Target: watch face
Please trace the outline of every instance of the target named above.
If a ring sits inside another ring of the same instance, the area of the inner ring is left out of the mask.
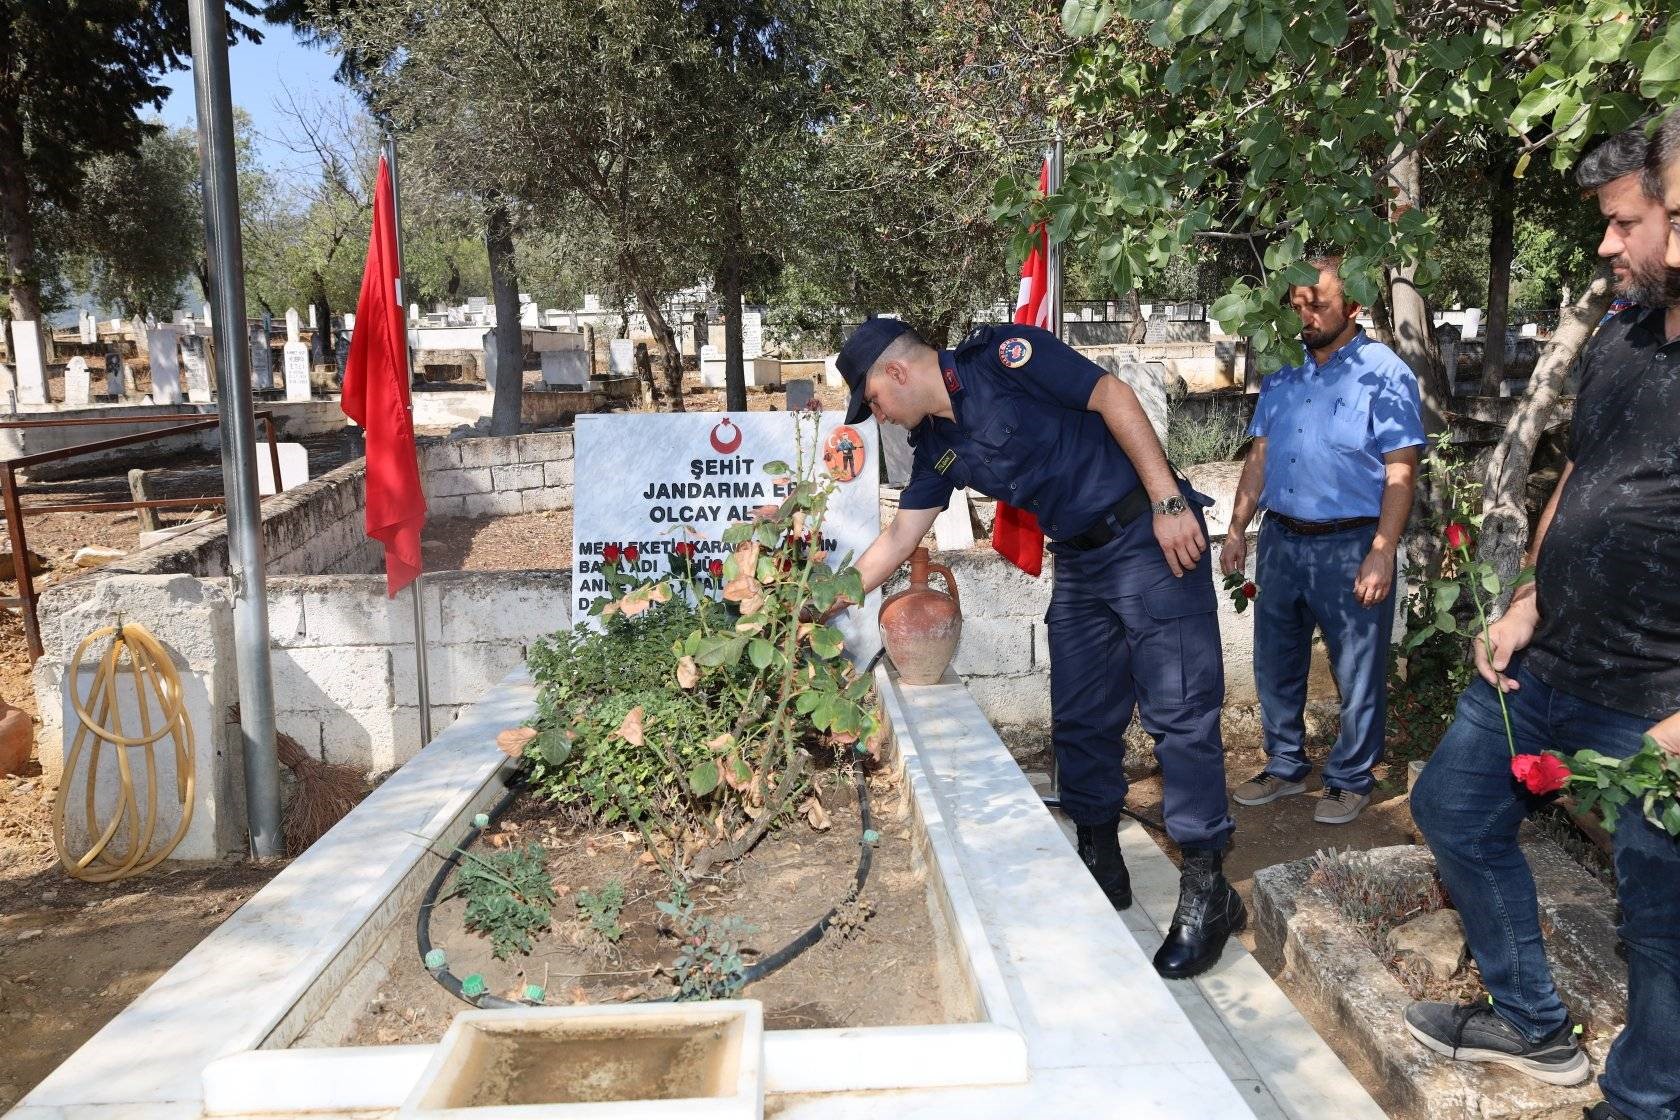
[[[1188,507],[1182,496],[1176,495],[1165,499],[1159,503],[1157,508],[1164,514],[1176,514],[1185,512]]]

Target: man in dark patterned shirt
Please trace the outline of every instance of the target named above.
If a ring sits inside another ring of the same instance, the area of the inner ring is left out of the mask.
[[[1617,291],[1634,304],[1602,325],[1585,352],[1565,471],[1537,526],[1531,557],[1537,572],[1490,630],[1491,658],[1481,642],[1474,646],[1480,678],[1461,697],[1454,721],[1413,789],[1411,807],[1460,915],[1490,998],[1470,1005],[1418,1002],[1405,1012],[1409,1031],[1424,1045],[1453,1059],[1502,1063],[1550,1084],[1573,1085],[1590,1077],[1591,1067],[1553,982],[1542,941],[1534,882],[1517,841],[1518,825],[1537,803],[1513,779],[1497,689],[1505,694],[1518,753],[1591,748],[1618,758],[1639,752],[1646,732],[1672,730],[1663,722],[1680,708],[1680,286],[1663,261],[1669,234],[1662,204],[1644,173],[1648,144],[1637,128],[1602,144],[1578,168],[1579,183],[1596,191],[1607,225],[1598,253],[1612,264]],[[1629,1015],[1599,1080],[1605,1099],[1587,1112],[1588,1120],[1675,1120],[1680,1102],[1680,1063],[1675,1062],[1674,1025],[1680,1021],[1680,845],[1637,813],[1626,813],[1615,833],[1615,859],[1629,972]]]

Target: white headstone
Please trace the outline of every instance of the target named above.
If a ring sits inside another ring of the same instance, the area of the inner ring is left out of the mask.
[[[207,356],[206,340],[201,336],[195,335],[181,338],[181,359],[185,377],[188,400],[194,403],[210,403],[212,398],[210,373]]]
[[[1523,324],[1520,331],[1521,337],[1528,338],[1537,338],[1539,333],[1539,324],[1530,322]]]
[[[40,335],[36,321],[14,320],[12,324],[12,352],[16,365],[17,402],[25,404],[46,404],[45,366],[42,359]]]
[[[313,302],[307,306],[308,322],[311,330],[319,330],[316,306]],[[290,339],[288,341],[296,341]]]
[[[263,324],[259,322],[250,327],[250,347],[251,373],[255,388],[267,390],[273,388],[273,366],[269,335]]]
[[[287,342],[301,342],[301,329],[299,313],[296,308],[288,308],[285,315],[286,320]],[[311,325],[313,328],[313,310],[311,306]]]
[[[120,351],[114,348],[107,351],[105,371],[105,393],[119,399],[125,395],[128,378],[126,374],[126,363]]]
[[[1474,339],[1480,336],[1483,311],[1479,308],[1469,308],[1464,312],[1463,339]]]
[[[836,411],[819,414],[813,438],[811,418],[785,412],[588,414],[577,416],[575,435],[577,472],[590,483],[577,488],[573,539],[574,617],[583,619],[592,600],[605,594],[600,555],[607,543],[636,544],[641,554],[635,571],[651,580],[671,572],[669,546],[684,539],[696,543],[699,561],[723,560],[730,553],[721,536],[732,523],[750,520],[756,507],[781,503],[789,484],[777,482],[763,467],[767,462],[798,459],[797,431],[806,433],[805,461],[828,464],[818,469],[838,481],[824,520],[824,547],[832,564],[860,555],[880,531],[874,420],[847,426]],[[846,635],[848,651],[865,663],[879,646],[877,591],[862,606],[839,615],[833,622]]]
[[[343,331],[354,331],[356,317],[354,312],[347,312],[342,315]]]
[[[0,396],[4,397],[9,410],[15,411],[16,384],[11,368],[0,361]]]
[[[535,303],[521,303],[519,316],[521,328],[534,329],[540,328],[540,310]]]
[[[563,388],[586,388],[589,382],[588,355],[581,349],[544,351],[540,355],[543,382],[547,385]]]
[[[598,295],[585,293],[583,303],[583,310],[587,312],[599,312],[601,309],[601,302]]]
[[[97,323],[91,312],[84,310],[79,314],[79,323],[80,341],[85,345],[91,345],[96,344],[98,339],[97,330]]]
[[[275,445],[279,458],[282,489],[289,490],[308,481],[308,451],[302,444],[281,442]],[[260,441],[255,448],[260,497],[278,493],[274,486],[272,465],[266,441]]]
[[[283,347],[283,375],[285,382],[287,401],[307,401],[311,399],[309,354],[306,346],[301,341],[290,341]]]
[[[209,329],[213,326],[211,305],[207,303],[202,305],[201,321],[204,328]]]
[[[762,356],[763,352],[763,329],[762,314],[755,312],[742,312],[742,354],[744,359],[749,360]]]
[[[90,402],[90,378],[86,359],[78,355],[70,359],[66,369],[65,379],[64,402],[67,406],[87,406]]]
[[[837,364],[838,354],[833,354],[824,357],[824,384],[829,387],[844,387],[844,381]]]
[[[612,373],[619,375],[635,375],[634,344],[630,339],[613,339],[610,343],[610,369]]]
[[[408,322],[411,324],[419,322],[421,317],[419,305],[415,302],[411,302],[408,309]]]
[[[180,369],[178,351],[180,332],[176,326],[155,326],[147,333],[147,348],[152,386],[151,399],[156,404],[172,404],[181,402]]]

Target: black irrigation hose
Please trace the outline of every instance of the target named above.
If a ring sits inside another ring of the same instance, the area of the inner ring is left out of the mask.
[[[1126,808],[1122,807],[1120,811],[1124,815],[1136,821],[1149,830],[1162,835],[1168,835],[1167,830],[1164,823]]]
[[[473,826],[444,860],[423,897],[417,916],[417,944],[423,967],[433,948],[429,931],[431,915],[441,889],[467,849],[477,842],[484,831],[496,823],[526,787],[516,782],[489,811],[484,827]],[[740,980],[741,987],[757,981],[787,964],[820,940],[841,909],[836,905],[813,925],[782,947],[743,970]],[[864,838],[872,828],[866,776],[859,772],[857,784],[860,821],[860,851],[853,890],[847,896],[848,900],[858,898],[865,886],[872,863],[872,844]],[[456,997],[477,1008],[491,1009],[542,1005],[534,1001],[506,999],[486,992],[471,998],[463,992],[462,982],[446,964],[426,969],[440,985]],[[675,997],[667,997],[626,1002],[671,1002]]]

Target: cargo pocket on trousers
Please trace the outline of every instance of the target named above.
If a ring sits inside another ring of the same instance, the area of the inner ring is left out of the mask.
[[[1224,687],[1222,651],[1216,618],[1217,598],[1210,578],[1204,573],[1196,573],[1152,588],[1141,594],[1143,607],[1155,631],[1142,654],[1156,663],[1144,670],[1163,701],[1200,707],[1222,703]]]

